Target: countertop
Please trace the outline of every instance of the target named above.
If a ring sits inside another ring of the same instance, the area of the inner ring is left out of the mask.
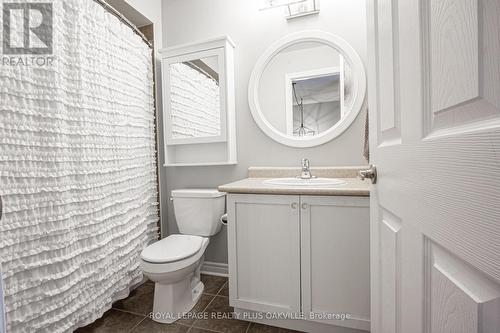
[[[311,172],[315,175],[327,178],[340,178],[345,181],[345,184],[333,186],[312,187],[280,185],[265,184],[264,181],[271,178],[275,178],[290,177],[292,173],[297,176],[297,168],[284,168],[282,173],[278,168],[249,168],[249,178],[244,179],[227,184],[218,187],[219,191],[229,193],[252,194],[271,194],[294,195],[344,196],[369,196],[369,180],[363,181],[357,178],[353,177],[359,169],[363,169],[366,167],[347,167],[345,168],[311,168]]]

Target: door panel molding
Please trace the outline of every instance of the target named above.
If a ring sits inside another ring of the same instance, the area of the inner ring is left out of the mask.
[[[426,137],[438,131],[440,136],[450,129],[455,133],[460,130],[469,130],[463,126],[480,121],[497,121],[500,116],[500,98],[492,91],[500,89],[498,77],[500,70],[500,61],[498,57],[500,50],[500,43],[492,37],[499,28],[500,8],[498,1],[486,0],[421,0],[420,7],[421,40],[422,48],[422,76],[423,80],[424,124],[423,132]]]
[[[424,314],[424,325],[426,333],[437,332],[471,333],[491,333],[500,331],[500,284],[490,279],[484,274],[425,236],[424,240],[425,258],[424,301],[425,307]]]
[[[399,24],[398,7],[398,0],[375,0],[375,10],[376,16],[375,23],[376,35],[375,46],[378,51],[376,56],[377,78],[377,84],[379,88],[379,93],[377,99],[378,109],[386,110],[386,112],[378,114],[378,144],[381,146],[387,146],[396,145],[401,143],[400,91],[399,52],[399,33],[398,28]]]
[[[378,321],[380,327],[378,331],[388,333],[396,333],[401,332],[400,314],[398,309],[401,304],[401,284],[401,233],[402,223],[401,219],[387,210],[383,207],[379,206],[379,238],[378,242],[379,248],[379,276],[378,280],[380,293],[379,297],[380,317]]]

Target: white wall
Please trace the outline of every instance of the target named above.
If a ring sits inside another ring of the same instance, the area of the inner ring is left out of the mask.
[[[166,173],[168,183],[164,191],[187,187],[213,187],[246,177],[248,166],[298,166],[301,158],[306,157],[310,159],[312,166],[337,166],[366,164],[362,156],[365,109],[358,117],[349,130],[333,141],[319,147],[303,149],[290,148],[279,144],[268,138],[257,126],[252,117],[248,106],[247,93],[249,76],[258,57],[270,44],[289,33],[309,29],[318,29],[337,34],[348,41],[360,55],[362,59],[366,59],[366,39],[365,0],[321,0],[321,11],[319,15],[300,18],[289,21],[285,20],[280,9],[261,11],[257,9],[259,0],[164,0],[162,16],[163,30],[163,47],[205,39],[227,34],[236,42],[235,58],[236,80],[236,103],[238,158],[239,164],[235,166],[205,167],[185,167],[169,168]],[[227,247],[226,228],[211,240],[205,257],[206,261],[227,262]],[[169,233],[178,232],[173,215],[173,210],[169,207],[168,223]],[[168,199],[163,197],[164,202]]]
[[[154,32],[155,42],[156,48],[160,48],[163,40],[162,35],[162,0],[146,0],[148,1],[141,0],[125,0],[126,4],[127,3],[154,24]],[[138,22],[134,23],[138,25],[142,25]]]

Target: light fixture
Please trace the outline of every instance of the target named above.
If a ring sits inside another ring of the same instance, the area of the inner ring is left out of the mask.
[[[319,0],[261,0],[262,2],[261,10],[270,9],[280,7],[285,7],[285,15],[287,19],[290,19],[307,15],[315,14],[319,13]]]
[[[269,9],[273,8],[286,6],[303,2],[305,2],[308,0],[262,0],[261,10]]]

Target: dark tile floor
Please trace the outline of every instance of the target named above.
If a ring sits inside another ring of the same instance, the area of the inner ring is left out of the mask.
[[[187,317],[179,320],[173,324],[160,324],[151,320],[148,315],[153,309],[154,284],[148,281],[130,294],[128,298],[119,301],[113,304],[113,308],[105,313],[102,318],[87,326],[77,330],[78,333],[123,333],[127,332],[142,333],[206,333],[210,332],[225,333],[290,333],[294,331],[228,318],[233,310],[229,305],[228,296],[228,285],[227,278],[214,276],[202,275],[202,280],[205,285],[205,290],[199,301]]]

